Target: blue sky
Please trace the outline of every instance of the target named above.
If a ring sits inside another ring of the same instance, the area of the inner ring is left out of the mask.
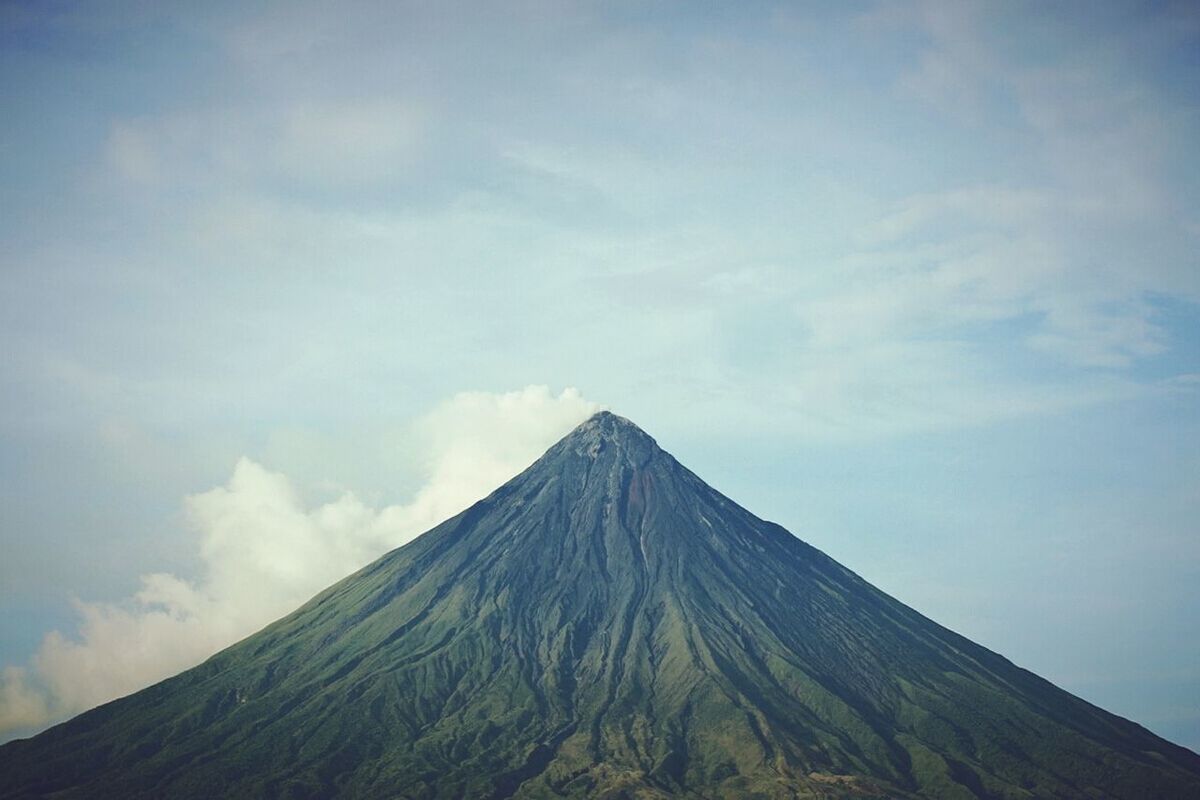
[[[720,491],[783,525],[922,612],[1096,703],[1200,750],[1200,257],[1200,17],[1192,3],[827,3],[527,3],[474,3],[0,4],[0,549],[0,726],[13,736],[136,686],[106,682],[104,663],[144,682],[201,656],[178,637],[213,649],[372,555],[503,480],[599,403],[633,419]]]

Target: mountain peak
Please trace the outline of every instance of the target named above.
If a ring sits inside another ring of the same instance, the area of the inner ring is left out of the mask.
[[[625,439],[630,437],[654,440],[634,423],[628,419],[606,410],[601,410],[593,415],[578,426],[575,431],[596,431],[599,436],[613,440]]]
[[[602,410],[593,415],[574,429],[561,443],[576,453],[596,457],[608,447],[626,454],[631,462],[644,463],[657,454],[662,453],[655,440],[632,421],[606,410]]]

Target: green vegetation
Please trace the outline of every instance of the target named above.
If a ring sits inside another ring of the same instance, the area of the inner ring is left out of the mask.
[[[0,796],[113,797],[648,798],[971,797],[1200,797],[1200,757],[1070,695],[898,603],[776,525],[762,521],[708,487],[624,419],[601,413],[552,448],[540,461],[478,504],[325,591],[296,612],[178,677],[80,716],[32,739],[0,747]]]

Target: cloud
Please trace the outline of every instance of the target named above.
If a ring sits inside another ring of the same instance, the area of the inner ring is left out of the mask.
[[[0,680],[0,737],[33,732],[50,723],[137,690],[191,666],[294,609],[323,588],[465,508],[529,464],[547,447],[600,407],[569,388],[556,395],[543,385],[506,393],[471,392],[458,394],[421,419],[416,426],[424,444],[427,481],[409,503],[374,510],[349,491],[325,504],[307,507],[291,480],[243,456],[225,485],[185,498],[185,514],[199,541],[199,576],[191,581],[166,572],[143,575],[140,589],[123,603],[75,602],[80,621],[75,633],[48,632],[28,666],[6,668]]]
[[[367,183],[393,177],[412,164],[419,149],[425,114],[413,106],[395,102],[376,101],[367,103],[303,104],[289,109],[283,120],[276,163],[281,174],[301,177],[316,184]]]
[[[1025,351],[1011,350],[1016,355],[1050,355],[1059,363],[1081,368],[1123,369],[1166,350],[1166,333],[1158,323],[1156,297],[1171,295],[1178,285],[1172,263],[1130,263],[1114,243],[1105,254],[1103,245],[1075,232],[1105,231],[1097,201],[1055,187],[1025,188],[982,184],[908,196],[858,234],[861,250],[843,259],[843,285],[812,296],[800,304],[800,313],[821,346],[917,338],[969,338],[978,342],[989,324],[1008,323],[1010,331],[1028,331],[1012,341]]]
[[[974,3],[955,4],[917,3],[923,27],[932,43],[919,54],[917,65],[899,78],[899,89],[959,120],[974,123],[979,121],[985,104],[985,96],[994,68],[988,59],[987,50],[977,47],[976,31],[982,6]]]
[[[1087,366],[1117,368],[1128,367],[1137,359],[1156,355],[1166,350],[1165,332],[1152,321],[1152,308],[1146,303],[1123,303],[1116,309],[1096,308],[1082,308],[1071,303],[1048,308],[1046,313],[1048,322],[1045,331],[1029,337],[1028,342],[1032,347],[1044,350],[1068,361]]]
[[[755,33],[754,14],[732,28],[701,14],[688,26],[639,27],[580,6],[540,20],[539,33],[461,9],[430,14],[387,4],[347,16],[309,5],[214,16],[214,70],[172,85],[174,102],[128,102],[89,130],[108,132],[101,218],[55,224],[53,259],[32,252],[8,316],[27,308],[55,308],[23,325],[82,365],[108,360],[128,393],[108,402],[127,417],[134,401],[171,424],[221,404],[270,418],[272,403],[287,401],[297,414],[329,413],[349,386],[361,394],[390,391],[373,365],[431,374],[507,375],[519,365],[567,379],[582,362],[609,392],[676,405],[675,393],[730,399],[722,408],[691,406],[691,413],[734,419],[762,405],[769,389],[827,399],[823,417],[844,419],[848,408],[871,408],[880,389],[897,402],[862,419],[863,430],[911,432],[910,420],[974,419],[979,393],[1062,394],[1082,374],[1081,396],[1092,396],[1091,370],[1125,371],[1170,344],[1171,332],[1155,314],[1156,296],[1197,295],[1194,214],[1163,213],[1162,165],[1191,163],[1165,147],[1190,132],[1138,70],[1103,66],[1112,39],[1036,24],[1033,53],[1026,23],[981,3],[883,2],[846,38],[830,40],[836,52],[862,54],[852,74],[818,68],[820,48]],[[910,391],[912,369],[877,357],[890,346],[927,364],[928,392]],[[796,35],[818,42],[846,31],[800,13]],[[90,280],[121,289],[61,302],[60,289]],[[997,378],[963,392],[964,373],[981,366]],[[941,114],[981,116],[982,131],[948,124]],[[828,362],[845,394],[835,396],[819,386]],[[260,380],[278,364],[294,364],[280,380]],[[44,302],[30,302],[27,284],[45,285]],[[54,261],[79,265],[58,278]],[[140,186],[156,201],[138,208]]]
[[[0,680],[0,737],[4,736],[4,731],[36,728],[42,726],[51,718],[44,694],[29,686],[25,667],[5,667]]]
[[[105,146],[105,167],[119,185],[153,188],[285,185],[331,190],[374,185],[400,178],[415,165],[424,143],[429,111],[409,100],[383,97],[353,100],[311,99],[258,108],[227,107],[194,109],[155,116],[118,119],[111,124]]]
[[[1129,58],[1129,43],[1142,40],[1146,51],[1162,45],[1174,15],[1165,11],[1143,16],[1135,28],[1094,26],[1082,40],[1065,33],[1076,28],[1049,14],[1045,27],[1065,45],[1042,57],[1034,57],[1028,38],[1007,36],[1005,10],[975,2],[951,6],[921,0],[911,3],[882,2],[860,20],[871,30],[906,30],[920,42],[896,78],[898,91],[916,97],[954,121],[989,108],[988,128],[1023,143],[1004,157],[1002,174],[1009,185],[977,184],[912,195],[870,230],[877,244],[894,238],[920,236],[952,243],[982,231],[996,243],[1023,238],[1051,256],[1031,271],[1020,261],[993,259],[996,274],[1016,268],[1024,279],[1019,289],[1028,301],[1015,311],[1042,314],[1042,328],[1026,343],[1076,366],[1118,368],[1162,351],[1148,296],[1171,294],[1197,295],[1192,236],[1180,221],[1190,205],[1181,186],[1187,179],[1167,166],[1185,161],[1190,130],[1163,99],[1165,86],[1139,58]]]

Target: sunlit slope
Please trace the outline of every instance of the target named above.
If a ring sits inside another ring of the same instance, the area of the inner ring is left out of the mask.
[[[1200,797],[1200,757],[1073,696],[924,618],[778,527],[757,518],[704,484],[630,422],[604,412],[583,424],[530,468],[475,506],[334,586],[288,617],[183,674],[27,740],[0,747],[0,796],[123,797],[668,797]]]

